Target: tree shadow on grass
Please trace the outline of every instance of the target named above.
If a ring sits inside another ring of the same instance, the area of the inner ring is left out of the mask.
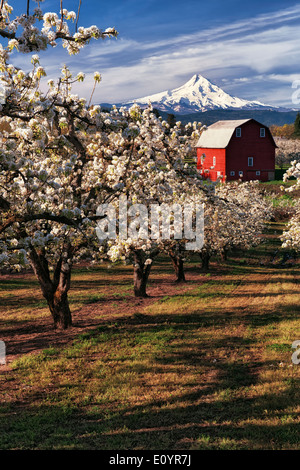
[[[153,355],[153,363],[146,366],[137,362],[130,364],[130,360],[110,357],[111,367],[117,367],[121,387],[126,385],[127,373],[139,374],[142,381],[144,374],[167,376],[191,369],[199,379],[187,381],[182,389],[170,388],[172,394],[166,399],[155,398],[155,392],[150,399],[131,400],[119,402],[113,396],[104,402],[101,397],[93,397],[90,401],[74,404],[70,401],[65,405],[59,395],[65,390],[60,386],[44,390],[37,385],[28,393],[26,402],[12,402],[9,406],[0,405],[1,428],[0,449],[64,449],[127,450],[144,449],[148,450],[233,449],[281,449],[296,448],[299,444],[299,417],[295,406],[299,403],[299,379],[295,370],[295,379],[285,386],[285,391],[265,388],[259,378],[259,372],[272,366],[274,361],[262,361],[250,355],[246,362],[243,355],[257,347],[258,338],[247,338],[233,334],[218,338],[201,336],[201,332],[208,327],[222,328],[231,325],[258,328],[298,319],[300,308],[298,304],[277,305],[274,312],[265,311],[259,312],[255,306],[234,307],[235,295],[231,294],[234,304],[229,308],[205,308],[205,299],[199,307],[189,308],[189,313],[181,312],[155,313],[155,304],[147,314],[143,309],[130,316],[120,314],[112,330],[107,321],[97,321],[97,328],[83,334],[86,339],[97,339],[104,331],[113,337],[124,332],[134,343],[137,333],[163,333],[171,329],[180,342],[167,342]],[[169,307],[180,298],[189,298],[186,292],[172,300]],[[49,325],[42,331],[39,326],[35,333],[48,333]],[[56,398],[51,403],[52,393],[60,388]],[[227,351],[228,357],[222,357],[223,351]],[[168,303],[171,299],[165,298],[162,303]],[[135,400],[144,403],[132,405]],[[102,380],[95,376],[92,380]],[[42,403],[34,404],[42,398]],[[49,406],[45,404],[47,400],[51,402]],[[73,385],[75,391],[78,384]]]
[[[0,411],[2,429],[0,444],[1,449],[33,449],[130,450],[179,450],[202,449],[281,449],[296,448],[299,442],[299,425],[296,411],[291,411],[290,406],[299,402],[299,388],[292,384],[284,391],[263,392],[258,396],[247,395],[243,397],[236,396],[235,392],[256,383],[257,379],[252,370],[244,365],[230,365],[223,362],[216,366],[219,373],[208,383],[201,383],[201,375],[197,389],[194,384],[187,385],[185,391],[164,400],[155,399],[136,406],[117,403],[113,399],[104,406],[96,401],[88,406],[62,406],[58,404],[23,407],[20,415],[14,406]],[[194,365],[194,358],[188,357],[184,354],[179,362]],[[157,373],[158,364],[154,363],[153,372]]]
[[[64,403],[64,391],[72,386],[75,392],[80,383],[74,382],[50,387],[45,390],[37,384],[27,395],[25,402],[13,402],[7,407],[0,406],[1,428],[0,449],[42,449],[155,450],[226,449],[279,449],[296,448],[299,442],[299,420],[295,406],[299,401],[299,378],[286,384],[285,390],[255,389],[257,385],[263,385],[259,378],[259,370],[272,367],[272,361],[262,361],[252,357],[245,362],[243,356],[251,349],[255,348],[257,340],[231,334],[220,338],[197,336],[203,327],[221,319],[210,311],[210,318],[203,319],[203,314],[183,315],[142,315],[120,321],[112,328],[104,323],[97,328],[84,334],[84,341],[91,339],[103,341],[103,332],[108,342],[118,335],[125,334],[128,344],[139,344],[138,334],[143,334],[148,342],[153,341],[159,332],[164,333],[172,330],[175,338],[181,341],[169,342],[168,336],[153,356],[153,361],[146,366],[138,361],[131,363],[129,358],[112,355],[107,358],[112,369],[116,368],[119,386],[127,388],[126,379],[129,375],[139,376],[143,382],[145,375],[161,377],[166,385],[169,372],[172,384],[172,375],[192,371],[191,379],[177,387],[171,384],[169,398],[155,398],[155,392],[147,399],[130,397],[120,402],[112,395],[104,401],[98,393],[86,402],[72,404],[70,400]],[[149,387],[157,385],[145,382],[145,393],[149,393]],[[236,359],[232,358],[229,352],[240,352]],[[263,315],[264,324],[268,324],[268,315]],[[49,393],[50,406],[45,405]],[[229,357],[222,357],[224,349]],[[286,315],[282,312],[281,318],[286,320]],[[223,320],[229,319],[223,312]],[[35,405],[41,399],[42,403]]]
[[[255,328],[279,323],[282,321],[295,320],[299,319],[300,305],[296,304],[291,304],[286,306],[280,305],[273,311],[262,311],[260,314],[256,305],[252,306],[247,305],[239,307],[230,306],[230,308],[216,307],[212,309],[203,307],[193,307],[189,306],[189,313],[184,312],[184,306],[175,304],[176,313],[161,313],[155,314],[155,306],[151,305],[148,313],[136,313],[130,317],[124,317],[120,316],[117,320],[118,324],[123,324],[132,325],[137,324],[146,329],[152,325],[167,324],[179,329],[200,328],[214,326],[222,326],[230,324],[241,324]],[[171,303],[170,309],[173,308]],[[164,302],[168,302],[167,298]]]

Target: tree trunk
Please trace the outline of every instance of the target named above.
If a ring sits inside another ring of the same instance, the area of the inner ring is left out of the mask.
[[[209,270],[209,266],[210,256],[208,253],[200,253],[200,257],[202,261],[202,265],[201,267],[204,272],[205,270],[205,272]]]
[[[225,247],[222,251],[221,255],[222,261],[227,261],[228,259],[228,249],[226,248]]]
[[[66,292],[60,292],[58,288],[49,299],[47,299],[48,304],[54,323],[54,327],[58,329],[65,329],[69,328],[72,324],[72,319],[71,312],[69,306],[68,297]]]
[[[151,268],[151,264],[145,265],[142,255],[138,252],[134,252],[134,291],[135,297],[144,297],[142,298],[148,297],[146,290],[148,280]]]
[[[183,259],[179,256],[174,255],[176,254],[170,253],[170,256],[172,261],[176,276],[176,281],[174,282],[184,282],[186,281],[185,277],[184,268],[184,264]]]
[[[72,318],[68,300],[68,291],[70,287],[71,271],[71,256],[72,248],[70,244],[68,246],[61,256],[58,262],[54,273],[53,280],[51,280],[46,257],[44,251],[38,253],[33,246],[31,249],[29,255],[32,267],[38,280],[44,297],[47,301],[53,320],[55,328],[62,329],[66,329],[72,325]]]

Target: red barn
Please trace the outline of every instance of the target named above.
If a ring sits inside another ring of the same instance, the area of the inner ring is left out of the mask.
[[[232,120],[218,121],[203,131],[197,145],[197,168],[204,177],[214,181],[218,179],[222,181],[241,180],[255,180],[266,181],[273,180],[275,176],[275,154],[276,144],[268,127],[260,123],[253,119],[247,119],[243,120]]]

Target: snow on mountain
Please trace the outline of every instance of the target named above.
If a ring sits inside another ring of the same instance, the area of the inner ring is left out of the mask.
[[[258,101],[250,101],[231,96],[216,85],[212,84],[209,80],[196,73],[188,82],[178,88],[162,92],[121,104],[127,107],[135,103],[143,107],[147,106],[150,101],[153,107],[165,112],[182,114],[219,109],[270,109],[276,110],[278,108],[264,104]]]

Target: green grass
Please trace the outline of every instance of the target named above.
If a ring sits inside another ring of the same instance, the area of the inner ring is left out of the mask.
[[[198,271],[199,259],[192,259],[187,267],[188,284],[167,289],[154,301],[136,305],[132,297],[131,269],[127,267],[104,268],[86,271],[81,268],[75,271],[70,296],[72,308],[93,308],[93,315],[100,320],[98,326],[80,332],[65,345],[48,345],[37,354],[28,353],[19,356],[0,377],[0,449],[63,450],[67,449],[190,450],[216,450],[299,449],[300,393],[300,366],[291,363],[291,343],[300,337],[300,297],[299,288],[300,272],[298,264],[288,267],[280,264],[284,252],[278,252],[273,263],[274,253],[279,247],[278,238],[268,238],[264,244],[246,253],[237,252],[231,255],[228,262],[220,265],[213,261],[211,272],[207,274]],[[46,319],[48,315],[35,282],[19,279],[0,282],[2,302],[6,309],[1,315],[1,325],[9,320],[9,328],[30,324],[35,318]],[[173,278],[169,263],[164,257],[158,261],[151,274],[150,289]],[[268,235],[279,232],[283,225],[272,223]],[[117,309],[105,314],[105,304]]]

